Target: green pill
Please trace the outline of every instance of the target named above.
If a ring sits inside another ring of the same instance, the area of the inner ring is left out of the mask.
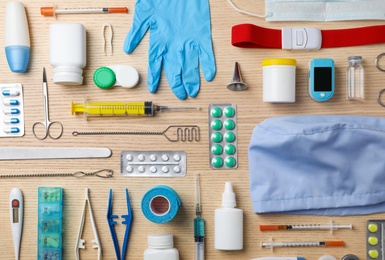
[[[378,243],[378,238],[376,237],[369,237],[368,239],[368,243],[373,246],[377,245]]]
[[[222,111],[219,107],[215,107],[211,109],[211,114],[213,117],[218,118],[222,116]]]
[[[222,125],[223,125],[221,121],[217,119],[215,121],[214,119],[211,123],[211,128],[215,130],[220,130],[222,129]]]
[[[378,228],[377,224],[371,223],[373,224],[369,224],[368,226],[368,230],[373,233],[376,232],[377,232]]]
[[[216,143],[218,143],[222,141],[223,139],[223,137],[221,133],[219,132],[214,132],[211,136],[211,140]]]
[[[224,110],[224,114],[228,117],[233,117],[235,114],[235,109],[232,107],[226,107]]]
[[[224,149],[225,149],[225,153],[229,155],[233,155],[236,151],[236,149],[234,145],[232,144],[227,144]]]
[[[226,141],[226,142],[230,142],[230,143],[235,141],[235,137],[236,138],[234,133],[232,132],[226,132],[224,136],[224,137]]]
[[[235,127],[235,122],[231,119],[229,119],[224,122],[224,126],[226,130],[233,130]]]
[[[223,152],[223,147],[221,145],[217,144],[216,144],[212,146],[211,151],[213,154],[217,155],[221,155]]]
[[[229,157],[225,158],[225,165],[229,168],[233,168],[236,164],[236,160],[232,157]]]
[[[216,157],[212,159],[212,163],[213,167],[218,168],[222,167],[223,165],[223,159],[219,157]]]
[[[379,252],[376,250],[369,250],[368,254],[372,259],[376,259],[379,255]]]

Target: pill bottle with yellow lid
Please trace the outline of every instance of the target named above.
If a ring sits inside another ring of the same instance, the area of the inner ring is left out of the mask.
[[[269,59],[262,60],[263,72],[263,102],[282,103],[291,103],[295,102],[296,60],[288,58],[273,58]]]

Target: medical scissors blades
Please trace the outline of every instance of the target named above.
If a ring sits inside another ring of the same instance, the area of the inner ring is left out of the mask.
[[[63,124],[58,121],[53,121],[53,122],[49,120],[49,113],[48,94],[48,90],[46,72],[44,66],[43,68],[43,80],[42,87],[44,99],[44,120],[41,122],[37,122],[33,125],[32,129],[34,135],[37,139],[42,140],[46,139],[48,135],[51,139],[59,139],[63,133]],[[57,132],[56,135],[51,135],[51,128],[53,127],[57,128]],[[42,130],[37,130],[42,128],[43,127],[44,127],[44,131]]]
[[[125,219],[121,223],[126,225],[126,227],[123,244],[122,248],[122,252],[120,253],[119,245],[114,226],[118,223],[113,219],[118,218],[118,215],[112,214],[112,203],[113,205],[112,196],[112,189],[110,189],[108,205],[107,216],[106,216],[114,246],[116,257],[117,260],[125,260],[126,258],[126,253],[129,239],[132,220],[133,218],[128,189],[126,189],[126,200],[128,212],[126,215],[122,215],[121,217]]]

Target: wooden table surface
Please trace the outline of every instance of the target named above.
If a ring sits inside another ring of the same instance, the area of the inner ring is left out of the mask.
[[[258,215],[253,213],[249,191],[248,146],[253,128],[264,119],[275,116],[294,114],[338,114],[383,116],[385,109],[376,103],[377,92],[384,87],[385,74],[374,67],[374,59],[385,49],[383,44],[368,46],[310,51],[292,51],[272,49],[242,49],[231,46],[231,26],[242,23],[251,23],[276,29],[287,26],[311,26],[323,29],[356,27],[383,24],[379,21],[286,23],[265,21],[238,13],[225,1],[214,0],[210,1],[213,43],[217,68],[216,78],[211,82],[206,82],[202,77],[201,90],[196,99],[178,100],[172,93],[163,74],[157,94],[152,94],[147,90],[148,34],[132,54],[128,55],[122,51],[125,37],[131,27],[134,11],[134,1],[68,0],[58,0],[53,2],[58,8],[77,7],[125,6],[129,7],[129,14],[59,15],[55,18],[40,16],[40,7],[54,4],[43,0],[25,0],[31,39],[31,58],[27,74],[10,73],[4,53],[0,58],[0,83],[22,83],[24,91],[25,119],[25,135],[21,138],[0,138],[1,147],[109,147],[113,152],[112,158],[103,159],[83,159],[0,161],[0,174],[22,174],[57,173],[83,171],[90,172],[105,168],[114,170],[114,178],[106,179],[87,177],[81,179],[70,177],[1,178],[0,215],[0,259],[12,259],[14,255],[9,213],[9,192],[14,187],[19,187],[24,195],[25,210],[21,252],[21,259],[35,259],[37,248],[37,189],[41,186],[61,186],[64,191],[63,259],[74,259],[74,249],[84,201],[85,188],[89,188],[93,210],[103,250],[103,259],[114,259],[115,255],[106,219],[109,188],[114,190],[114,213],[120,215],[127,213],[125,201],[125,188],[129,189],[134,218],[126,259],[141,259],[147,246],[147,235],[155,233],[172,233],[181,259],[194,259],[194,246],[193,227],[195,195],[195,175],[201,173],[201,190],[203,217],[206,222],[206,259],[246,259],[265,256],[300,256],[315,260],[326,253],[339,258],[350,252],[365,260],[365,224],[367,220],[385,218],[383,214],[364,216],[334,217],[333,221],[338,224],[353,224],[353,230],[301,232],[259,232],[259,224],[304,224],[329,223],[332,218],[312,216]],[[87,65],[84,71],[84,84],[80,86],[59,86],[52,82],[53,69],[49,60],[49,26],[56,22],[78,22],[83,24],[87,31]],[[238,108],[238,168],[233,170],[212,170],[209,165],[208,105],[213,103],[234,102]],[[174,150],[187,152],[187,175],[183,178],[137,178],[120,176],[120,153],[125,150]],[[80,116],[73,116],[70,112],[70,101],[83,102],[84,97],[97,101],[142,101],[151,100],[160,105],[200,106],[202,110],[195,112],[164,112],[152,117],[130,118],[96,118],[86,121]],[[244,210],[244,249],[240,251],[220,251],[214,249],[214,209],[221,207],[221,197],[226,180],[232,182],[237,198],[237,206]],[[291,104],[262,103],[262,60],[274,57],[284,57],[297,59],[296,102]],[[176,218],[167,224],[155,224],[146,219],[141,211],[140,203],[144,193],[159,183],[170,186],[179,194],[183,203]],[[330,101],[322,103],[312,102],[307,93],[307,72],[309,60],[321,57],[333,58],[336,66],[336,93]],[[72,131],[161,131],[173,124],[198,124],[201,130],[201,142],[170,143],[162,136],[72,136]],[[139,71],[141,79],[137,87],[130,89],[116,88],[109,90],[101,90],[95,86],[92,79],[93,72],[99,67],[113,64],[127,64],[133,66]],[[42,74],[43,66],[47,71],[48,78],[50,118],[62,122],[65,134],[58,140],[37,140],[32,134],[32,124],[43,119]],[[348,56],[359,55],[364,57],[365,77],[365,101],[346,101],[345,78]],[[277,248],[272,252],[259,246],[259,242],[266,241],[271,237],[276,241],[296,241],[338,239],[346,241],[346,246],[339,248]],[[247,91],[232,92],[225,87],[232,80],[234,64],[237,60],[240,64],[243,78],[249,87]],[[96,259],[96,251],[90,246],[93,235],[90,221],[87,216],[83,237],[86,241],[87,250],[81,250],[81,259]],[[103,54],[102,25],[110,22],[114,31],[112,56]],[[236,4],[240,7],[259,13],[264,13],[264,1],[238,0]],[[120,244],[123,238],[125,225],[118,224],[116,228]],[[4,19],[0,20],[0,35],[4,35]],[[3,0],[0,17],[5,16],[5,4]]]

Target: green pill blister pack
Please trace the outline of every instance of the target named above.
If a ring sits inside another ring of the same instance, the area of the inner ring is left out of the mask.
[[[237,136],[236,105],[232,103],[214,103],[209,105],[209,135],[210,139],[209,141],[210,165],[212,169],[234,169],[238,167],[237,154]]]

